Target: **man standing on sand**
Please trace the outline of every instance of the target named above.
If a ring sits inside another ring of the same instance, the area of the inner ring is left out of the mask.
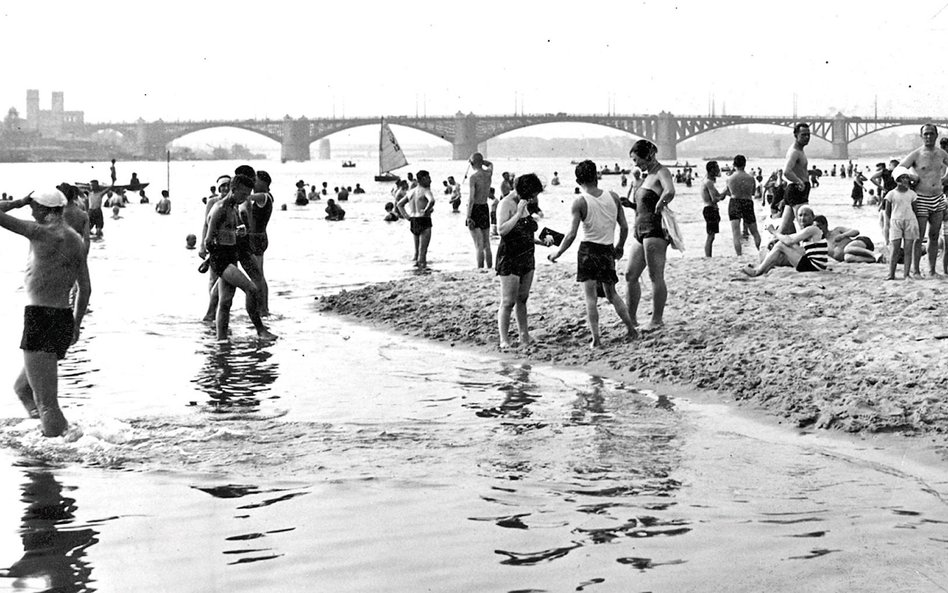
[[[24,350],[24,367],[14,384],[14,389],[30,416],[40,420],[43,435],[49,437],[62,436],[69,426],[58,404],[58,360],[64,358],[69,346],[77,341],[91,291],[85,248],[82,237],[65,222],[62,212],[68,201],[61,191],[55,190],[51,193],[0,203],[0,227],[29,238],[30,254],[26,269],[25,286],[28,302],[24,315],[24,329],[20,348]],[[30,205],[34,221],[26,221],[6,214],[6,210]],[[69,293],[77,282],[79,287],[73,311],[69,305]]]
[[[721,172],[717,161],[711,160],[706,163],[706,178],[701,187],[701,194],[704,206],[702,212],[706,225],[705,257],[712,257],[714,236],[719,233],[720,212],[719,211],[718,202],[724,199],[725,195],[720,193],[715,186],[715,180],[720,176]]]
[[[746,156],[738,154],[734,159],[733,163],[735,170],[727,179],[727,188],[731,196],[728,206],[728,214],[731,225],[735,252],[738,256],[742,255],[741,236],[740,228],[742,220],[745,227],[754,238],[756,250],[760,250],[761,238],[757,228],[757,223],[754,205],[754,196],[756,185],[755,178],[745,172],[746,162]]]
[[[470,159],[470,164],[474,171],[470,177],[470,189],[466,219],[466,223],[472,236],[475,246],[477,268],[485,268],[489,269],[493,267],[492,255],[490,243],[490,227],[491,227],[489,202],[492,172],[492,163],[486,161],[481,153],[475,152]]]
[[[618,278],[615,269],[615,262],[621,258],[628,235],[628,225],[617,195],[598,188],[598,169],[594,162],[587,160],[577,165],[575,170],[576,180],[582,192],[575,200],[571,208],[572,216],[571,227],[555,253],[547,257],[553,263],[572,245],[581,224],[583,231],[583,239],[578,250],[577,281],[583,283],[587,317],[592,337],[591,348],[601,348],[601,340],[598,309],[598,290],[611,303],[627,329],[627,337],[634,338],[637,334],[625,302],[615,289]],[[616,224],[619,228],[618,243],[613,247]]]
[[[923,145],[913,151],[900,162],[900,166],[914,171],[919,179],[914,189],[917,195],[916,212],[919,228],[919,240],[915,242],[912,264],[915,276],[920,276],[921,240],[928,230],[928,246],[929,276],[934,277],[938,252],[938,243],[945,212],[947,206],[943,188],[948,168],[948,153],[935,145],[938,137],[937,127],[930,122],[921,127],[920,134],[923,140]]]
[[[804,151],[810,139],[810,132],[809,125],[801,122],[794,126],[794,143],[788,151],[785,167],[783,173],[789,184],[784,199],[784,210],[779,232],[785,234],[791,234],[795,232],[794,220],[800,207],[809,203],[810,184],[807,180],[808,174],[808,161]]]
[[[236,288],[241,288],[248,296],[248,313],[259,337],[269,339],[276,337],[267,330],[262,321],[257,308],[259,289],[237,266],[239,259],[237,243],[238,232],[247,233],[243,225],[238,229],[237,207],[249,197],[254,187],[254,180],[246,175],[237,174],[232,178],[230,193],[214,204],[208,217],[208,225],[205,244],[208,254],[209,266],[219,277],[217,284],[219,294],[215,320],[218,340],[227,340],[231,306]]]

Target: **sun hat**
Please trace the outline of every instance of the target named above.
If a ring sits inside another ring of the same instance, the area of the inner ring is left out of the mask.
[[[918,176],[909,169],[903,166],[898,166],[893,170],[892,174],[892,178],[897,182],[901,176],[908,176],[911,182],[916,182],[919,180]]]
[[[31,199],[38,204],[49,208],[63,207],[67,204],[67,200],[64,194],[57,189],[51,192],[44,193],[37,195],[31,196]]]

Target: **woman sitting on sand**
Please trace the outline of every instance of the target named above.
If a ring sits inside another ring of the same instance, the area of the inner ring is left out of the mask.
[[[740,270],[750,277],[760,276],[771,270],[781,258],[786,258],[790,265],[800,272],[826,271],[828,263],[828,246],[824,235],[826,224],[824,217],[822,225],[816,224],[816,218],[812,210],[807,205],[798,209],[798,221],[802,230],[793,234],[778,233],[772,225],[768,225],[767,230],[773,234],[778,241],[765,258],[756,268],[750,265]]]
[[[529,346],[532,342],[528,329],[526,305],[532,284],[535,268],[535,244],[552,245],[552,237],[547,237],[545,241],[536,240],[534,234],[539,226],[530,213],[531,205],[536,205],[539,193],[544,189],[538,177],[533,173],[523,175],[516,179],[515,189],[500,201],[497,211],[498,231],[501,237],[497,252],[496,269],[501,283],[501,300],[498,312],[498,325],[501,349],[509,347],[508,334],[511,312],[515,307],[521,346]]]

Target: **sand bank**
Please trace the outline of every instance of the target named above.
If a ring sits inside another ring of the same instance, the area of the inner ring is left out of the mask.
[[[832,272],[803,274],[782,267],[761,278],[747,279],[737,271],[750,257],[682,258],[670,254],[666,274],[669,290],[665,329],[630,342],[620,340],[625,331],[608,302],[599,300],[604,349],[591,351],[580,286],[574,280],[574,265],[570,256],[554,266],[540,261],[529,304],[531,333],[541,343],[515,352],[517,356],[530,361],[618,371],[622,377],[645,384],[672,384],[716,391],[721,398],[747,402],[796,424],[853,431],[948,434],[948,324],[944,312],[948,283],[944,278],[883,282],[887,270],[883,265],[837,263]],[[500,286],[494,273],[471,271],[425,275],[379,284],[319,299],[324,310],[356,317],[405,334],[497,352],[496,313]],[[651,284],[645,280],[639,322],[647,322],[651,306]],[[512,319],[511,337],[516,336],[516,323]]]

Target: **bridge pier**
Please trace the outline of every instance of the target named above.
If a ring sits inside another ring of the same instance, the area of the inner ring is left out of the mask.
[[[468,160],[473,153],[478,151],[478,146],[476,130],[477,119],[472,115],[464,116],[459,113],[455,119],[455,138],[453,142],[453,154],[452,158],[455,160]],[[483,155],[485,151],[481,151]]]
[[[153,123],[146,123],[143,119],[139,118],[136,123],[135,155],[148,160],[164,160],[166,156],[167,144],[164,139],[165,137],[165,128],[164,123],[160,120]]]
[[[309,120],[305,117],[295,120],[286,115],[283,122],[283,136],[281,148],[281,160],[285,162],[288,161],[299,161],[301,162],[310,160],[310,141]]]
[[[331,160],[331,147],[329,138],[324,138],[319,141],[318,146],[318,158],[321,160]]]
[[[678,123],[672,114],[663,111],[658,117],[656,124],[656,143],[658,150],[657,159],[667,161],[677,161],[677,133]]]
[[[832,123],[833,136],[832,145],[832,158],[848,160],[849,158],[848,146],[849,142],[848,133],[848,119],[841,114],[837,114]]]

